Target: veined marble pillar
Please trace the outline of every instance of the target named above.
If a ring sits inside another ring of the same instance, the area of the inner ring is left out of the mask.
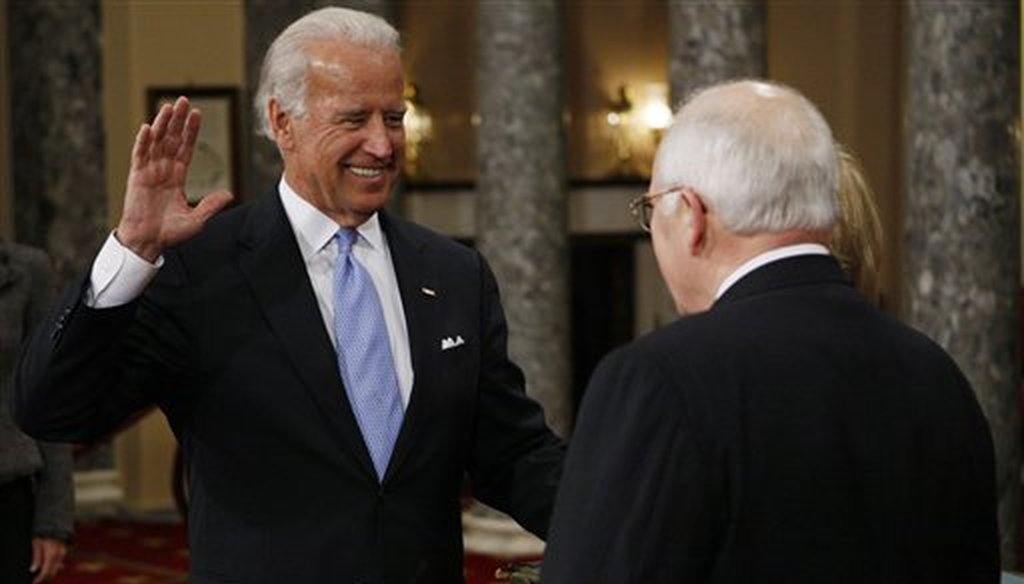
[[[669,70],[672,104],[677,104],[694,90],[713,83],[736,78],[763,77],[765,73],[765,10],[761,0],[670,0],[668,9],[670,22],[670,61]]]
[[[107,234],[107,197],[101,77],[102,65],[100,0],[84,0],[73,2],[8,1],[6,49],[10,59],[9,94],[11,109],[11,159],[14,212],[14,239],[45,249],[53,262],[59,289],[88,268]],[[116,490],[113,450],[105,444],[76,461],[76,471],[92,471],[86,475],[108,477],[97,481]],[[86,485],[75,492],[80,501],[87,502],[97,492]]]
[[[1020,257],[1019,162],[1019,74],[1019,3],[993,0],[978,2],[943,2],[912,0],[909,5],[909,84],[905,109],[907,184],[904,273],[905,317],[948,349],[971,382],[990,423],[996,450],[1003,567],[1016,568],[1021,456],[1019,332]]]
[[[271,192],[276,188],[282,169],[281,160],[275,144],[269,139],[257,133],[257,115],[265,114],[253,111],[253,102],[259,81],[260,70],[267,50],[275,38],[291,23],[307,13],[326,6],[341,6],[361,10],[379,15],[395,26],[398,13],[398,0],[354,0],[340,1],[318,0],[245,0],[245,37],[247,90],[245,94],[246,111],[250,112],[248,120],[250,146],[247,164],[247,196],[259,197]]]
[[[105,138],[102,118],[101,69],[101,24],[99,0],[84,0],[73,2],[35,2],[14,0],[8,3],[7,40],[10,59],[11,153],[16,239],[45,249],[54,261],[58,282],[62,285],[87,267],[107,233],[107,196],[105,176]]]
[[[477,244],[495,271],[509,325],[510,356],[525,370],[528,392],[543,404],[549,424],[563,436],[569,427],[571,412],[568,289],[568,243],[566,209],[565,145],[563,119],[562,6],[557,0],[533,0],[529,2],[500,2],[482,1],[478,3],[478,90],[481,121],[478,133]]]

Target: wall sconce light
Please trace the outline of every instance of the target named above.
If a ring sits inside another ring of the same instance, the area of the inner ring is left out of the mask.
[[[432,119],[425,107],[420,96],[418,87],[415,83],[411,83],[406,86],[404,93],[406,112],[404,122],[406,138],[405,169],[407,176],[414,177],[419,175],[421,170],[421,157],[424,146],[432,138]]]
[[[643,96],[639,101],[638,108],[639,123],[649,130],[655,132],[660,140],[660,134],[672,124],[673,115],[668,103],[668,90],[666,84],[658,83],[644,85]]]
[[[611,132],[616,156],[618,174],[632,177],[648,175],[654,152],[664,130],[672,123],[672,113],[668,103],[668,89],[665,83],[651,83],[642,85],[639,91],[625,85],[619,85],[616,98],[610,102],[605,117],[606,122]]]
[[[606,120],[613,132],[616,158],[620,167],[627,167],[632,156],[631,140],[628,139],[628,126],[631,121],[631,114],[633,110],[633,102],[629,99],[626,85],[620,85],[617,90],[617,98],[610,103],[606,116]]]

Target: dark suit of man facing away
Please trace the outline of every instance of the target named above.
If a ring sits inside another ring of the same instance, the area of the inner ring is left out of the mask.
[[[525,396],[523,375],[506,355],[506,327],[494,277],[478,253],[381,211],[396,180],[403,150],[403,83],[395,30],[374,16],[331,7],[308,15],[284,31],[269,51],[259,94],[265,132],[276,140],[286,165],[279,192],[208,219],[230,200],[228,193],[209,194],[194,210],[185,205],[182,189],[200,119],[184,98],[165,108],[137,136],[122,219],[87,280],[66,293],[54,318],[34,340],[20,367],[18,412],[22,425],[37,436],[84,441],[108,432],[133,412],[154,402],[162,408],[181,445],[191,472],[190,538],[193,582],[346,582],[391,583],[462,582],[460,495],[464,474],[472,479],[475,495],[544,536],[564,448],[545,425],[540,407]],[[333,317],[367,317],[338,313],[336,269],[343,260],[339,227],[355,231],[352,254],[369,276],[381,306],[404,417],[388,458],[376,468],[357,407],[346,397],[353,371],[338,366],[352,319],[335,330]],[[151,281],[122,301],[121,275],[143,260],[162,264]]]
[[[946,353],[927,338],[884,315],[855,291],[824,244],[836,216],[836,157],[829,129],[815,108],[794,90],[767,83],[740,82],[707,88],[684,106],[657,152],[650,193],[635,203],[643,225],[651,230],[659,266],[683,318],[606,357],[592,376],[572,439],[542,572],[544,583],[857,583],[997,583],[999,576],[993,453],[989,431],[970,386]]]

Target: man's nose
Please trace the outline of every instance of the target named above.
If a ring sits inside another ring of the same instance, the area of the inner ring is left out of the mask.
[[[379,159],[390,158],[394,151],[394,145],[388,128],[381,116],[374,116],[367,125],[366,129],[367,135],[363,146],[365,151],[370,154]]]

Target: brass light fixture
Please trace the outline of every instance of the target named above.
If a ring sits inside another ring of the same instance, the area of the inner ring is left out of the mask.
[[[404,93],[406,112],[404,120],[406,139],[405,164],[404,169],[407,176],[412,177],[420,176],[422,172],[421,159],[424,147],[430,140],[432,136],[432,118],[422,102],[418,86],[414,83],[409,83],[405,88]]]
[[[649,171],[654,152],[664,130],[672,123],[672,112],[668,105],[668,92],[666,83],[648,83],[639,86],[639,90],[624,84],[617,88],[616,97],[609,103],[605,117],[614,147],[617,174],[630,177],[645,176]]]

